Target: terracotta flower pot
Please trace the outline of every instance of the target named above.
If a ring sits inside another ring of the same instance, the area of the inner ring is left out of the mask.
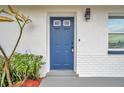
[[[36,80],[26,80],[22,85],[22,82],[19,82],[14,84],[8,87],[39,87],[40,84],[43,78],[40,78]]]
[[[23,84],[22,86],[25,87],[39,87],[40,84],[43,78],[39,78],[41,79],[33,80],[26,80]]]

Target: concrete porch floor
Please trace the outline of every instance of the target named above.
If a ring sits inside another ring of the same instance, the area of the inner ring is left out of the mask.
[[[48,77],[44,79],[41,84],[41,87],[124,87],[124,78],[120,77],[83,77],[79,78],[73,77]]]
[[[42,81],[40,86],[43,87],[124,87],[124,77],[79,77],[73,72],[69,71],[65,72],[61,71],[57,72],[59,71],[55,72],[57,71],[53,72],[55,71],[51,72],[49,72],[46,78],[42,79],[44,80]]]

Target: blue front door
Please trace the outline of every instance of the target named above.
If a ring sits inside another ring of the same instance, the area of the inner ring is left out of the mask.
[[[73,53],[74,45],[74,17],[50,17],[50,68],[53,69],[73,69],[74,51]]]

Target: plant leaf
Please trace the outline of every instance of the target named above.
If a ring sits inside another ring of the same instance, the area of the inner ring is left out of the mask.
[[[26,25],[27,24],[28,24],[32,22],[32,20],[31,19],[27,19]]]
[[[2,13],[4,9],[2,8],[0,8],[0,13]]]
[[[11,13],[16,14],[19,12],[11,6],[9,4],[8,7]]]
[[[23,22],[23,20],[18,16],[15,17],[20,21]]]
[[[14,20],[8,17],[2,16],[0,16],[0,22],[13,22]]]
[[[13,15],[9,12],[5,10],[1,11],[4,13],[12,16]]]
[[[13,15],[11,13],[7,11],[2,8],[0,8],[0,13],[6,13],[4,14]]]
[[[22,14],[22,16],[23,20],[27,20],[27,17]]]

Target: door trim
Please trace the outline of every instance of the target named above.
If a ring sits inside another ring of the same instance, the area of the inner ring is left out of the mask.
[[[52,13],[50,12],[49,14],[48,12],[47,19],[47,29],[46,27],[47,31],[47,63],[48,61],[47,66],[47,72],[51,71],[50,70],[50,17],[73,17],[74,19],[74,59],[73,64],[74,66],[73,69],[74,67],[73,71],[76,72],[77,72],[77,35],[76,24],[77,26],[76,22],[77,24],[76,17],[76,12],[68,13],[62,13],[58,12],[60,13],[54,13],[56,12]]]

